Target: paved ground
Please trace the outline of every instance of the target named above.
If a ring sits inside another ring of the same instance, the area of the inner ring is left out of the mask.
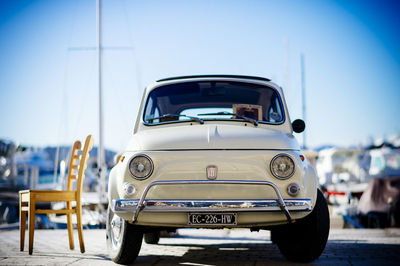
[[[280,254],[276,246],[271,243],[269,231],[251,232],[247,230],[207,230],[185,229],[179,231],[179,235],[171,238],[162,238],[159,245],[153,245],[143,244],[142,249],[136,264],[141,265],[296,265],[286,261]],[[19,233],[16,229],[10,231],[0,231],[0,265],[114,265],[107,255],[104,230],[85,230],[84,234],[86,245],[86,253],[82,254],[77,250],[69,252],[67,230],[35,230],[35,242],[33,255],[29,256],[27,250],[27,239],[25,245],[25,251],[19,252]],[[320,258],[311,265],[400,265],[400,229],[377,230],[337,229],[332,229],[326,249]],[[79,247],[76,235],[75,244]]]

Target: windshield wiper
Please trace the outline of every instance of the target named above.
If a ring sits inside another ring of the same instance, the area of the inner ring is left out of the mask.
[[[255,119],[240,115],[241,114],[226,112],[217,112],[215,113],[210,113],[198,114],[199,116],[203,115],[204,116],[221,115],[230,115],[235,116],[244,120],[248,122],[253,123],[254,126],[258,126],[258,121]]]
[[[185,115],[173,114],[165,114],[163,115],[158,117],[150,118],[145,119],[150,122],[151,121],[158,119],[167,118],[173,118],[184,117],[188,118],[192,121],[195,121],[201,123],[199,124],[204,124],[204,120],[203,120],[200,118]]]

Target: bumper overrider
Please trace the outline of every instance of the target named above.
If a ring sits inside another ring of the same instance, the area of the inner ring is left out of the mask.
[[[284,213],[289,223],[293,221],[290,212],[310,212],[312,209],[312,199],[283,199],[281,192],[274,183],[267,181],[230,180],[174,180],[172,181],[156,181],[149,183],[143,191],[140,199],[113,199],[111,207],[114,213],[122,213],[133,212],[132,223],[136,222],[141,212],[258,212],[273,212],[280,211]],[[248,200],[240,199],[236,200],[228,199],[217,200],[183,199],[146,199],[147,195],[151,188],[156,186],[183,185],[219,184],[230,185],[249,185],[268,186],[273,188],[277,196],[277,199],[264,199]]]

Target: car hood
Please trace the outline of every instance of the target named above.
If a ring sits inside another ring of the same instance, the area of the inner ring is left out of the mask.
[[[299,150],[300,148],[294,136],[290,134],[284,134],[279,131],[262,127],[258,127],[238,125],[204,124],[202,125],[184,125],[167,127],[153,128],[149,130],[140,131],[133,136],[127,147],[127,151],[146,151],[169,150],[195,150],[218,149],[228,149],[232,150],[237,149],[264,149],[268,150],[272,149],[295,150]]]

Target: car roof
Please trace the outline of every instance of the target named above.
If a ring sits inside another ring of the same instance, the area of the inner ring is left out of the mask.
[[[166,78],[158,80],[156,81],[158,82],[169,81],[186,79],[199,78],[233,78],[248,79],[266,81],[271,81],[270,79],[262,77],[255,76],[239,75],[234,75],[216,74],[213,74],[209,75],[195,75],[181,76]]]

